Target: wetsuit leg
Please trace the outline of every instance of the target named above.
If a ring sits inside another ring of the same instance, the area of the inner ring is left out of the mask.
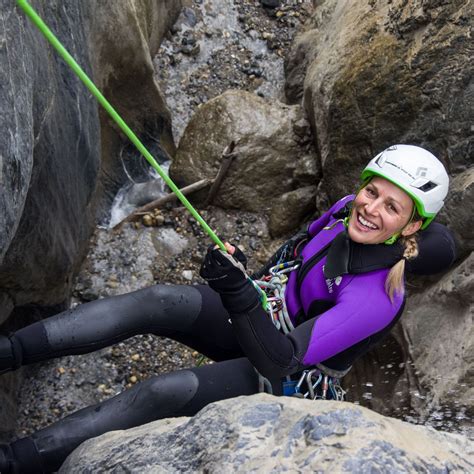
[[[109,431],[126,429],[163,418],[182,416],[192,416],[205,406],[212,402],[242,395],[250,395],[258,392],[258,376],[250,363],[245,357],[154,377],[137,385],[106,401],[83,409],[66,417],[50,426],[35,433],[29,437],[18,440],[9,445],[0,446],[0,458],[7,456],[11,458],[9,466],[0,466],[2,474],[10,472],[31,473],[51,472],[57,470],[71,452],[84,441]]]
[[[33,324],[16,332],[10,337],[10,341],[4,341],[9,353],[0,358],[0,370],[8,369],[58,356],[87,353],[107,346],[135,335],[151,333],[161,336],[167,336],[184,343],[217,360],[239,357],[243,355],[235,338],[225,310],[218,295],[206,286],[166,285],[157,285],[152,287],[127,294],[103,299],[88,303]]]

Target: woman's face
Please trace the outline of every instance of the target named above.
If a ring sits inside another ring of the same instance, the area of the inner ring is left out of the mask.
[[[349,237],[355,242],[365,244],[376,244],[381,243],[402,230],[401,235],[406,236],[413,234],[421,227],[422,221],[408,222],[412,215],[414,205],[412,200],[405,192],[389,181],[380,177],[374,177],[357,195],[353,203],[353,209],[348,226]]]

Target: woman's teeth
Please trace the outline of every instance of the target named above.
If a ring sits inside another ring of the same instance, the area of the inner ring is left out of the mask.
[[[366,220],[359,214],[358,215],[358,220],[363,226],[368,228],[370,229],[374,229],[374,230],[378,229],[378,226]]]

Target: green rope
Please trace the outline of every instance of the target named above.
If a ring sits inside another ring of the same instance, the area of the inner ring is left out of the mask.
[[[161,168],[154,158],[134,133],[78,64],[26,0],[17,0],[17,3],[54,48],[89,90],[145,158],[194,217],[214,242],[224,251],[226,251],[225,246],[175,184]]]

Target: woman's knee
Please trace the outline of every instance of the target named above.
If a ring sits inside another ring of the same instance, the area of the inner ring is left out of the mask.
[[[141,383],[139,388],[139,392],[136,397],[136,403],[155,408],[154,409],[158,419],[167,416],[183,416],[182,409],[194,398],[199,389],[199,379],[193,371],[189,370],[182,370],[158,376],[153,377]]]
[[[142,303],[150,313],[154,315],[159,326],[171,329],[183,329],[190,328],[201,312],[202,306],[202,300],[201,293],[194,287],[190,285],[156,285],[147,288],[142,296],[144,299]]]

